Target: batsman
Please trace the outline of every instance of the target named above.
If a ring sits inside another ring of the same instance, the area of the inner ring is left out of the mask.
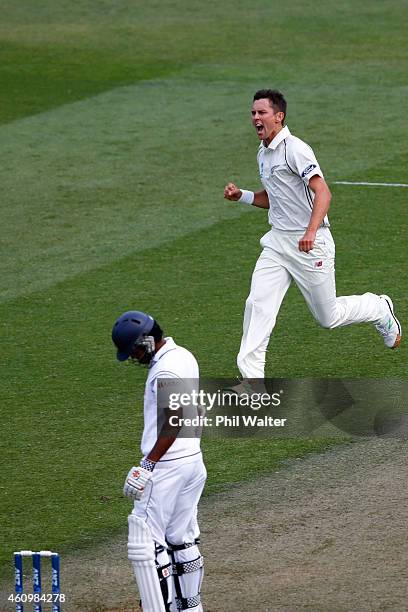
[[[201,587],[203,576],[203,558],[198,547],[200,534],[197,519],[197,507],[206,479],[206,471],[201,453],[199,432],[181,437],[179,427],[168,428],[169,417],[165,406],[160,405],[160,398],[166,397],[166,390],[178,389],[183,382],[199,381],[199,370],[197,362],[191,352],[176,344],[171,337],[164,337],[162,329],[153,317],[141,311],[128,311],[117,318],[112,331],[112,339],[117,349],[117,359],[148,366],[144,397],[144,426],[141,443],[142,458],[139,465],[131,468],[125,480],[124,494],[134,500],[134,507],[128,518],[128,554],[139,590],[143,612],[174,612],[181,611],[202,612]]]

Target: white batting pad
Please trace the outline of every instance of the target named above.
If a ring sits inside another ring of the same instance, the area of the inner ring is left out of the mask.
[[[134,574],[139,590],[142,602],[143,612],[165,612],[165,608],[156,567],[155,550],[155,545],[149,527],[142,519],[130,514],[128,518],[129,529],[128,542],[128,557],[132,563]]]

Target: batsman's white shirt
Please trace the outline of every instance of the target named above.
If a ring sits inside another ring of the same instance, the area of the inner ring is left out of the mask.
[[[157,464],[149,481],[142,499],[134,503],[133,514],[147,522],[154,541],[166,547],[166,540],[176,544],[194,541],[200,534],[197,518],[197,507],[206,479],[206,472],[200,448],[200,438],[177,438],[167,452]],[[144,457],[148,454],[157,440],[157,379],[193,379],[199,381],[199,368],[195,357],[186,349],[177,345],[169,336],[165,343],[155,355],[151,363],[145,387],[144,406],[144,421],[145,425],[142,440],[142,450]]]
[[[292,135],[286,125],[275,137],[267,147],[262,142],[259,147],[257,159],[261,181],[268,194],[270,205],[268,216],[269,224],[279,230],[305,230],[309,224],[311,212],[313,208],[314,194],[309,187],[309,181],[312,176],[317,175],[323,178],[323,174],[311,147],[297,137]],[[326,215],[322,225],[329,226],[329,222]]]
[[[145,387],[144,402],[144,429],[141,444],[141,449],[144,457],[150,452],[157,440],[157,386],[158,380],[167,378],[180,379],[199,380],[199,368],[195,357],[186,349],[177,345],[171,337],[167,337],[165,343],[154,356],[151,362]],[[191,456],[200,453],[200,438],[180,437],[175,440],[160,462]]]

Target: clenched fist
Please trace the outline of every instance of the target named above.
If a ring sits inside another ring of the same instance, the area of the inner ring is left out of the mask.
[[[316,238],[316,233],[315,231],[307,230],[303,237],[299,240],[298,247],[300,251],[303,251],[307,253],[311,250],[313,249],[315,240]]]
[[[242,191],[234,184],[232,183],[228,183],[225,188],[224,191],[224,198],[230,200],[234,201],[238,201],[242,195]]]

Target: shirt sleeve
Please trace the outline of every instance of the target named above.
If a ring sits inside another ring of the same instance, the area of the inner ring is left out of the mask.
[[[324,178],[324,176],[317,160],[311,147],[299,139],[294,139],[289,145],[287,149],[288,163],[293,173],[294,171],[302,180],[308,186],[310,178],[316,175]]]

